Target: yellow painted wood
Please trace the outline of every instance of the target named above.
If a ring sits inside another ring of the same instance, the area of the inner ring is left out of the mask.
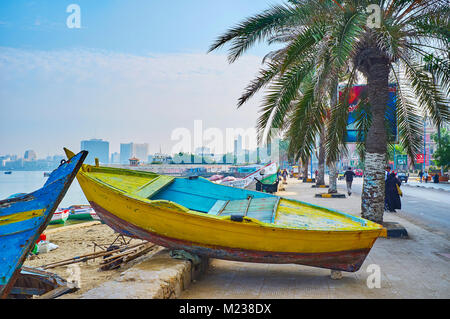
[[[122,220],[154,233],[168,237],[196,243],[208,247],[220,246],[234,248],[265,251],[310,253],[333,252],[371,248],[376,239],[384,234],[385,230],[380,225],[367,221],[365,226],[353,221],[344,215],[288,199],[281,199],[273,224],[268,224],[249,218],[240,223],[231,221],[229,216],[218,216],[195,212],[175,203],[162,200],[153,201],[140,197],[135,193],[158,175],[152,173],[140,172],[108,168],[100,168],[84,165],[77,177],[79,182],[88,200],[96,203]]]
[[[43,215],[46,209],[41,209],[39,210],[35,210],[17,213],[12,214],[3,216],[0,216],[0,226],[3,226],[9,224],[23,221],[38,217]]]

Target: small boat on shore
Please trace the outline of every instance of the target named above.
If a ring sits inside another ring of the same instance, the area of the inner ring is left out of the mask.
[[[38,238],[48,225],[55,211],[71,184],[83,162],[87,155],[87,151],[82,151],[66,162],[64,162],[55,170],[52,173],[42,188],[29,194],[17,194],[17,196],[0,201],[0,298],[7,298],[19,275],[23,264],[28,254],[32,251]]]
[[[232,176],[228,176],[222,179],[209,180],[222,185],[253,190],[256,190],[256,184],[258,180],[264,179],[270,176],[277,174],[278,168],[277,163],[272,162],[254,171],[242,178],[237,178]]]
[[[68,208],[69,212],[68,220],[93,220],[93,215],[96,215],[95,212],[90,205],[73,205]]]
[[[95,211],[95,210],[92,209],[90,213],[91,215],[92,220],[101,221],[101,219]]]
[[[70,213],[68,209],[57,209],[59,210],[55,211],[53,215],[49,224],[51,225],[60,224],[66,224],[64,223],[68,220],[69,216]]]
[[[352,215],[299,201],[259,192],[216,184],[201,177],[179,178],[147,172],[99,166],[83,165],[76,177],[86,197],[103,222],[118,232],[124,235],[145,240],[170,249],[177,249],[214,258],[248,262],[287,264],[291,263],[351,272],[358,271],[377,238],[386,236],[386,229],[375,223]],[[65,148],[67,156],[71,158],[74,154]]]
[[[257,191],[267,192],[272,194],[277,192],[278,190],[279,181],[278,174],[276,173],[271,175],[270,175],[260,180],[256,179],[256,183],[255,187]]]
[[[12,173],[12,171],[5,171],[4,174],[9,175],[13,174]]]

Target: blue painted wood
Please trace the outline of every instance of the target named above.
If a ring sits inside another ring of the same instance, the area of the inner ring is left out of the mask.
[[[76,155],[70,160],[52,172],[44,186],[40,189],[29,194],[21,195],[15,197],[0,201],[0,217],[4,221],[0,223],[0,297],[4,298],[8,295],[25,260],[28,254],[33,248],[35,243],[40,235],[48,225],[54,212],[58,206],[72,182],[87,155],[87,151],[82,151]],[[7,222],[7,217],[19,217],[25,215],[24,213],[39,210],[43,210],[42,214],[24,220]]]
[[[276,198],[276,196],[266,193],[259,192],[217,184],[203,178],[193,179],[177,178],[173,183],[167,186],[154,196],[150,200],[168,200],[179,204],[189,209],[206,213],[212,210],[218,200],[226,201],[231,200],[246,200],[249,196],[253,196],[253,198]]]

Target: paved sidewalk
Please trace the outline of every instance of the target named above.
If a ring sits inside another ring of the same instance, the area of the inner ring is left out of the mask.
[[[385,220],[402,224],[408,231],[411,239],[378,239],[360,270],[355,273],[343,273],[343,280],[331,280],[329,270],[297,265],[276,265],[233,262],[214,259],[210,261],[210,267],[206,274],[180,295],[181,299],[225,299],[266,299],[283,298],[287,299],[310,298],[450,298],[450,245],[445,236],[430,232],[394,214],[386,213]],[[314,198],[315,194],[327,191],[311,188],[311,184],[304,184],[294,179],[290,179],[285,192],[281,192],[280,195],[354,214],[360,216],[360,196],[356,194],[345,199]],[[378,265],[381,272],[381,287],[370,289],[366,283]],[[339,190],[343,193],[345,185],[339,184]]]

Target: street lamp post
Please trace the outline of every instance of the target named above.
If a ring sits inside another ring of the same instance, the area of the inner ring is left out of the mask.
[[[423,161],[423,171],[425,174],[426,160],[426,116],[424,119],[424,138],[423,136],[424,142],[424,147],[423,158],[424,156]]]
[[[393,168],[395,172],[396,169],[396,154],[395,143],[394,146],[394,161]]]

